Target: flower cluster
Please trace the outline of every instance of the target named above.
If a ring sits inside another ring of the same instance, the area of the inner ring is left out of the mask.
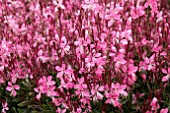
[[[27,108],[27,110],[34,111],[38,109],[38,113],[43,109],[52,109],[53,112],[60,113],[70,112],[73,113],[82,113],[102,111],[103,112],[136,112],[149,113],[153,112],[168,113],[170,99],[168,91],[170,87],[169,83],[170,75],[170,12],[170,4],[169,0],[1,0],[0,3],[0,83],[0,102],[2,102],[2,112],[5,113],[7,109],[11,112],[28,112],[20,108]],[[24,94],[25,98],[19,98]],[[17,103],[17,105],[12,104]]]

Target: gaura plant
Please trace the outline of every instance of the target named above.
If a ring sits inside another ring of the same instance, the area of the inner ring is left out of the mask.
[[[2,113],[76,113],[168,113],[170,108],[170,83],[169,85],[170,71],[170,0],[1,0],[0,3],[0,100],[1,104],[0,108]]]

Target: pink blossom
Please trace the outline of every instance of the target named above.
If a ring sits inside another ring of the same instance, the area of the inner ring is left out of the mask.
[[[65,53],[68,54],[70,53],[68,53],[70,49],[70,47],[67,43],[67,40],[65,36],[64,35],[61,39],[60,48],[62,49],[59,51],[63,57]]]
[[[85,9],[92,9],[97,5],[95,4],[99,1],[97,0],[85,0],[85,3],[82,7]]]
[[[124,91],[126,87],[125,85],[120,85],[119,83],[113,84],[112,82],[111,87],[111,88],[110,92],[107,92],[106,90],[105,95],[107,99],[105,103],[108,103],[113,105],[113,106],[121,108],[121,103],[119,101],[119,96],[122,95],[127,96],[127,92],[125,91]]]
[[[36,96],[37,99],[40,99],[41,98],[41,94],[45,94],[49,97],[57,96],[57,93],[54,91],[56,87],[55,88],[55,83],[52,79],[52,76],[47,76],[49,77],[44,76],[43,77],[39,79],[38,83],[38,87],[33,89],[35,90],[34,91],[38,93]]]
[[[57,108],[56,113],[66,113],[66,109]]]
[[[83,77],[79,79],[78,80],[78,84],[75,84],[74,87],[76,89],[76,93],[77,95],[81,95],[83,97],[89,97],[90,95],[88,90],[87,89],[87,84],[84,83],[84,77]]]
[[[60,78],[61,78],[64,73],[65,68],[66,70],[66,65],[64,64],[62,64],[62,67],[58,66],[55,67],[56,70],[60,72],[57,73],[57,77]]]
[[[2,104],[3,109],[1,111],[2,113],[6,113],[7,110],[9,110],[7,102],[3,103]]]
[[[164,76],[163,75],[162,82],[165,82],[169,80],[170,76],[170,68],[168,68],[168,72],[166,69],[162,69],[162,71],[165,75],[166,74],[168,75]]]
[[[104,95],[100,93],[104,91],[104,86],[102,86],[96,85],[95,88],[92,89],[91,92],[94,97],[94,100],[99,100],[103,99],[104,96],[102,96]]]
[[[59,106],[63,103],[64,99],[62,98],[53,98],[52,100],[55,105],[55,106]]]
[[[34,89],[37,101],[41,101],[42,97],[51,99],[55,109],[55,112],[60,113],[68,112],[75,113],[79,113],[94,112],[93,109],[98,109],[104,113],[109,104],[119,108],[123,113],[122,104],[122,99],[128,99],[128,92],[132,97],[132,104],[136,106],[136,112],[145,112],[149,113],[154,112],[168,113],[168,108],[160,108],[167,106],[165,98],[160,97],[164,92],[166,96],[168,83],[170,77],[169,60],[170,40],[169,23],[169,6],[167,0],[80,0],[0,0],[0,64],[0,83],[1,87],[5,87],[7,92],[10,92],[12,97],[19,98],[16,94],[22,94],[22,88],[19,90],[21,86],[29,86],[29,84],[36,85]],[[1,99],[4,112],[9,109],[3,99],[7,100],[11,103],[10,96],[5,92]],[[155,96],[152,100],[149,97],[154,95],[159,98],[159,102]],[[147,97],[142,93],[150,94],[147,101]],[[104,106],[97,104],[105,102]],[[158,83],[161,87],[154,86]],[[138,92],[138,87],[143,89]],[[148,90],[142,87],[146,85]],[[147,107],[149,100],[151,105]],[[141,95],[144,99],[140,100]],[[143,80],[140,80],[142,76]]]
[[[157,9],[158,4],[157,6],[157,0],[149,0],[145,3],[144,7],[145,6],[146,9],[149,5],[151,9],[151,13],[153,17],[154,13],[158,13],[158,7]]]
[[[154,113],[151,111],[147,111],[144,113]]]
[[[63,4],[63,0],[60,0],[56,2],[57,1],[53,0],[53,4],[55,5],[55,10],[57,13],[58,9],[58,8],[65,9],[65,6]]]
[[[6,88],[7,91],[11,92],[11,94],[15,97],[17,94],[16,90],[19,90],[20,88],[20,86],[15,84],[14,86],[11,82],[8,82],[8,86]]]
[[[110,93],[107,93],[105,94],[107,99],[105,103],[107,103],[111,104],[116,107],[120,107],[121,106],[118,100],[119,94],[116,94],[116,91],[114,94]]]
[[[144,7],[142,6],[137,6],[136,8],[132,6],[131,7],[131,15],[133,19],[135,19],[139,18],[139,17],[144,15],[145,14]]]
[[[159,107],[158,101],[156,97],[154,97],[150,104],[150,105],[152,108],[150,109],[155,110],[159,109],[160,105]]]
[[[161,109],[160,113],[168,113],[168,108],[163,108],[165,109]]]

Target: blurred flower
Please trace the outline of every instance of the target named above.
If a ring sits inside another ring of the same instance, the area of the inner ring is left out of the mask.
[[[3,103],[2,104],[3,109],[1,111],[2,113],[6,113],[7,110],[9,110],[7,102]]]

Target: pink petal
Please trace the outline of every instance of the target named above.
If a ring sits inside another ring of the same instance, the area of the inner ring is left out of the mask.
[[[104,97],[101,93],[97,92],[97,98],[100,100],[104,98],[102,97]]]
[[[20,88],[20,86],[18,85],[14,85],[14,87],[13,85],[14,89],[19,90]]]
[[[111,16],[106,14],[105,17],[106,20],[108,20],[112,17]]]
[[[84,77],[83,77],[79,79],[79,84],[85,83],[84,82]]]
[[[111,49],[113,52],[117,52],[117,48],[114,46],[112,46]]]
[[[85,90],[84,89],[84,93],[83,91],[85,97],[89,97],[90,93],[89,95],[89,91]]]
[[[8,86],[6,88],[7,91],[12,91],[12,87]]]
[[[4,70],[4,66],[0,66],[0,71],[3,71]]]
[[[55,82],[53,81],[51,81],[48,83],[50,86],[55,85]]]
[[[78,41],[76,41],[75,40],[74,45],[79,46],[77,45],[82,44]]]
[[[93,96],[96,92],[96,90],[92,89],[91,92]]]
[[[145,113],[152,113],[152,111],[148,111]]]
[[[89,0],[85,0],[85,3],[88,4],[91,2]]]
[[[64,109],[60,112],[63,113],[67,112],[66,111],[66,109]]]
[[[141,75],[144,81],[146,80],[146,74],[143,74]]]
[[[165,51],[160,54],[163,56],[165,56],[167,53]]]
[[[34,88],[34,91],[38,93],[39,92],[38,88]]]
[[[61,4],[58,4],[58,7],[62,8],[60,9],[65,9],[65,6]]]
[[[95,57],[100,57],[101,55],[101,53],[96,53]]]
[[[48,76],[47,79],[47,81],[51,81],[52,80],[52,76]]]
[[[2,103],[2,106],[3,108],[7,106],[7,105],[6,101],[5,103]]]
[[[57,98],[53,99],[53,101],[56,106],[60,106],[61,104],[64,100],[61,98]]]
[[[105,103],[109,103],[110,104],[111,103],[111,99],[107,99],[105,102]]]
[[[9,108],[7,107],[5,107],[5,110],[9,110]]]
[[[158,98],[154,97],[150,105],[151,106],[156,106],[157,100],[157,99]]]
[[[68,69],[64,71],[65,73],[65,74],[69,75],[73,73],[72,69]]]
[[[165,108],[161,110],[160,113],[168,113],[168,108]]]
[[[12,90],[11,94],[15,97],[17,94],[18,93],[14,90]]]
[[[65,70],[66,66],[65,64],[62,64],[62,69]]]
[[[12,86],[12,83],[10,82],[7,83],[9,84],[7,85]]]
[[[57,75],[57,77],[61,79],[63,74],[63,72],[59,72]]]
[[[41,97],[41,93],[40,93],[36,95],[36,98],[39,100]]]
[[[163,82],[165,82],[169,80],[169,76],[167,75],[168,76],[163,76],[162,81]]]
[[[70,82],[68,84],[67,82],[67,87],[71,89],[73,88],[74,84]]]
[[[62,68],[60,66],[56,66],[55,69],[58,71],[62,71]]]
[[[166,69],[162,69],[162,72],[165,74],[167,74],[167,70]]]
[[[82,84],[83,89],[84,88],[87,88],[87,85],[86,84]]]
[[[125,45],[129,43],[128,42],[126,39],[122,39],[120,42]]]
[[[113,19],[112,19],[108,21],[108,27],[111,27],[113,25],[114,21]]]
[[[98,89],[98,91],[104,91],[104,86],[100,86]]]
[[[79,87],[79,85],[77,84],[73,86],[75,87],[73,88],[78,89]]]
[[[168,68],[168,73],[170,73],[170,68]]]

